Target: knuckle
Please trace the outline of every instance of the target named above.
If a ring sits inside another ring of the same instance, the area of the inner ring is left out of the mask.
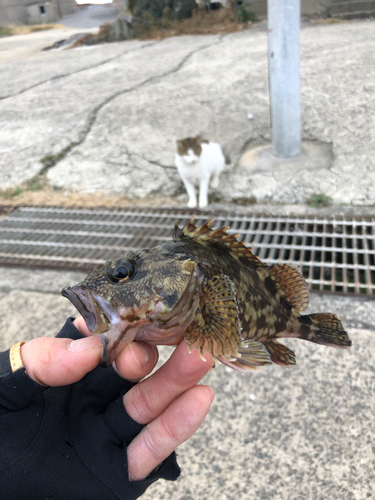
[[[128,412],[130,407],[131,409],[132,418],[138,422],[142,424],[148,423],[154,418],[154,414],[155,410],[152,403],[149,398],[149,394],[148,391],[143,389],[142,385],[138,384],[131,389],[128,394],[130,399],[129,404],[125,405],[128,407],[126,409]]]

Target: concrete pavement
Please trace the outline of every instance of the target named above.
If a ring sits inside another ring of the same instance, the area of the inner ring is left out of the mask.
[[[99,190],[123,195],[131,199],[156,194],[178,198],[183,205],[186,198],[174,165],[175,139],[199,133],[224,145],[233,161],[214,197],[222,202],[246,198],[269,204],[303,203],[314,194],[326,194],[337,204],[366,206],[375,204],[374,176],[375,148],[375,21],[362,21],[327,25],[305,24],[301,30],[301,77],[303,140],[322,147],[327,161],[300,162],[294,167],[253,170],[240,159],[247,150],[271,142],[268,99],[266,33],[264,23],[245,31],[227,35],[175,37],[159,41],[132,41],[57,52],[40,52],[40,34],[29,35],[29,54],[18,55],[15,41],[11,38],[0,39],[0,87],[2,99],[0,103],[0,148],[1,154],[0,187],[13,187],[37,174],[43,167],[43,158],[53,156],[56,163],[46,174],[52,188],[90,193]],[[10,61],[9,54],[13,50],[16,55]],[[32,49],[34,39],[39,50]],[[255,119],[247,119],[250,112]]]
[[[118,9],[110,5],[89,5],[84,7],[80,7],[74,14],[64,17],[58,22],[68,28],[80,29],[88,29],[97,28],[106,23],[111,23],[115,21],[118,15]]]
[[[351,350],[339,350],[295,340],[285,341],[297,354],[297,365],[289,369],[273,366],[259,373],[241,375],[220,364],[204,378],[204,383],[211,385],[216,391],[216,398],[207,419],[195,435],[178,449],[182,475],[176,483],[159,482],[151,487],[142,498],[147,500],[361,500],[372,498],[375,479],[375,450],[373,437],[375,433],[374,403],[375,383],[374,357],[375,345],[375,317],[374,302],[367,299],[334,297],[312,294],[309,312],[330,311],[339,314],[353,341]],[[62,287],[74,284],[82,279],[83,273],[18,269],[6,268],[0,272],[0,326],[2,333],[1,348],[7,348],[18,340],[57,333],[67,316],[75,314],[73,306],[58,293]],[[172,349],[161,347],[161,359],[166,360]]]

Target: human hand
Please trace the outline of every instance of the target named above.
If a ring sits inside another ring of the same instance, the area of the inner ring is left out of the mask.
[[[181,342],[168,361],[154,374],[136,385],[123,396],[124,409],[138,423],[147,424],[127,447],[129,479],[134,481],[145,478],[159,464],[172,453],[175,448],[194,434],[201,424],[208,412],[214,396],[213,390],[209,387],[197,384],[212,366],[212,360],[209,355],[205,355],[206,364],[200,359],[198,351],[194,349],[190,355],[185,342]],[[42,385],[55,386],[67,385],[76,382],[99,364],[102,348],[102,344],[99,338],[89,332],[82,318],[78,318],[74,323],[81,333],[89,337],[75,341],[61,338],[37,338],[21,346],[21,356],[28,375],[35,381]],[[121,377],[133,381],[141,380],[152,371],[159,357],[156,347],[141,342],[133,342],[123,350],[116,360],[114,368]]]

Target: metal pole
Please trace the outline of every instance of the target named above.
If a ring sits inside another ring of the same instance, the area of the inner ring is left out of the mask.
[[[61,19],[62,17],[61,9],[60,4],[60,0],[56,0],[57,14],[57,20]]]
[[[300,0],[267,0],[268,4],[268,52],[272,134],[274,152],[276,156],[283,158],[293,157],[300,153],[301,137],[300,85],[299,41],[300,21]]]

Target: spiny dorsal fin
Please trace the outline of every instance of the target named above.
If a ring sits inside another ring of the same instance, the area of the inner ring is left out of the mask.
[[[279,292],[282,291],[282,293],[297,313],[306,309],[309,303],[309,294],[306,282],[300,271],[296,266],[288,264],[283,264],[281,265],[274,265],[269,267],[265,266],[258,269],[258,274],[265,280],[270,277],[274,282],[275,287]]]
[[[211,229],[212,220],[210,220],[198,227],[194,225],[194,216],[184,225],[183,229],[179,228],[177,221],[173,233],[173,241],[180,241],[193,240],[206,245],[213,243],[218,244],[229,251],[234,257],[247,259],[257,265],[262,265],[262,262],[252,253],[251,249],[245,246],[245,244],[237,240],[239,234],[232,235],[228,235],[227,231],[231,226],[227,226],[216,229]]]
[[[193,348],[199,348],[201,354],[208,352],[216,359],[220,354],[226,358],[238,356],[238,349],[241,344],[241,339],[240,332],[241,328],[238,314],[235,294],[232,282],[227,276],[221,275],[212,278],[203,285],[200,304],[200,308],[197,313],[191,325],[188,327],[185,339],[189,346],[189,351]]]

